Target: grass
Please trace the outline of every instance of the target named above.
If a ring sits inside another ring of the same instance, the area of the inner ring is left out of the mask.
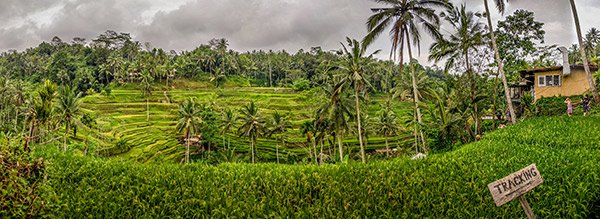
[[[225,108],[231,108],[236,112],[244,105],[252,101],[256,103],[263,117],[268,119],[273,112],[289,113],[292,124],[292,128],[285,133],[286,143],[280,146],[281,154],[293,154],[301,158],[309,156],[307,150],[302,146],[306,141],[306,137],[301,135],[300,130],[302,123],[311,119],[319,100],[313,96],[315,91],[298,92],[287,88],[239,87],[234,86],[218,89],[213,88],[210,84],[186,80],[182,81],[176,80],[173,87],[168,90],[168,95],[173,103],[168,103],[163,90],[164,86],[158,84],[149,100],[150,121],[146,121],[146,103],[141,93],[135,86],[115,87],[108,97],[97,94],[86,96],[83,100],[83,111],[94,114],[97,118],[98,128],[94,130],[87,129],[79,131],[76,141],[95,145],[96,150],[101,154],[144,162],[179,162],[183,156],[184,148],[178,141],[179,134],[175,131],[178,103],[193,97],[204,103],[214,104],[215,108],[219,111]],[[276,161],[275,148],[279,142],[272,139],[260,138],[257,143],[258,155],[262,161]],[[249,153],[249,145],[246,139],[238,137],[234,132],[217,138],[229,139],[231,148],[235,148],[236,152],[244,154]],[[367,149],[372,150],[386,148],[382,137],[373,133],[369,135]],[[390,146],[405,148],[409,139],[408,135],[401,135],[390,138]],[[368,108],[368,112],[371,118],[375,118],[379,104],[383,101],[383,97],[376,96],[371,98],[372,102]],[[343,143],[356,153],[358,144],[356,137],[348,135]],[[399,115],[404,114],[407,108],[404,104],[396,103],[396,108]],[[114,150],[118,141],[128,146],[128,150]],[[218,140],[213,147],[222,149],[222,141]],[[329,150],[330,145],[325,143],[325,149]]]
[[[526,216],[516,200],[496,208],[486,185],[535,162],[545,182],[526,194],[534,213],[541,218],[575,218],[592,217],[600,212],[600,131],[600,117],[555,117],[535,118],[484,136],[481,141],[465,145],[451,152],[430,155],[425,160],[411,160],[407,158],[398,158],[388,161],[376,161],[365,164],[354,162],[343,165],[309,165],[241,164],[229,163],[213,166],[198,164],[185,165],[171,164],[148,164],[110,159],[64,155],[60,152],[46,151],[45,156],[49,159],[48,182],[53,189],[54,206],[52,217],[82,217],[88,215],[101,215],[105,217],[182,217],[245,218],[249,217],[348,218],[364,217],[385,218],[522,218]]]

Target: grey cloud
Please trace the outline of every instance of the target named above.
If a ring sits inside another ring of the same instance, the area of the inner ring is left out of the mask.
[[[189,50],[213,38],[228,38],[232,49],[243,51],[259,49],[283,49],[293,52],[302,48],[307,49],[313,46],[320,46],[328,50],[340,48],[339,42],[343,42],[345,36],[359,39],[366,34],[365,21],[371,14],[370,7],[378,6],[374,1],[366,0],[175,0],[166,2],[161,0],[62,0],[58,1],[42,0],[3,0],[3,4],[0,8],[0,19],[11,22],[0,26],[0,51],[11,49],[24,49],[38,44],[43,40],[49,40],[56,35],[67,41],[77,36],[91,39],[108,29],[123,32],[130,32],[135,39],[144,42],[151,42],[153,46],[177,50]],[[536,1],[510,1],[507,14],[519,8],[535,11],[537,19],[545,23],[547,44],[568,45],[576,41],[570,7],[566,0],[538,0]],[[595,25],[595,17],[600,11],[597,0],[577,0],[583,31]],[[386,33],[372,45],[372,49],[383,49],[379,56],[382,60],[388,58],[390,43]],[[483,11],[482,0],[454,0],[455,3],[465,3],[473,10]],[[424,36],[422,43],[422,54],[418,59],[426,62],[426,51],[431,40]],[[36,18],[52,7],[58,7],[55,13]],[[493,18],[497,21],[502,16],[494,11]]]

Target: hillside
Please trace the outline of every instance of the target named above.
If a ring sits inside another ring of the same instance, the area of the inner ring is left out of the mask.
[[[452,152],[431,155],[424,160],[395,159],[391,161],[377,161],[366,164],[328,165],[222,164],[215,166],[200,165],[150,164],[75,156],[55,152],[45,155],[49,158],[48,181],[52,191],[46,198],[57,201],[51,205],[54,216],[83,217],[93,215],[99,217],[243,217],[295,217],[340,218],[357,217],[460,218],[525,217],[523,211],[515,201],[499,208],[495,205],[485,185],[532,163],[536,164],[544,179],[544,183],[527,194],[530,204],[539,218],[587,217],[597,214],[600,208],[600,125],[600,116],[589,117],[565,117],[535,118],[485,136],[481,141],[463,146]]]
[[[292,126],[286,133],[287,141],[285,145],[280,145],[280,152],[285,161],[289,162],[309,156],[307,150],[304,145],[306,141],[300,130],[301,124],[314,118],[313,112],[319,105],[320,98],[315,97],[317,90],[298,92],[288,88],[275,88],[228,86],[222,89],[215,89],[211,84],[186,80],[180,80],[171,85],[166,94],[172,103],[168,103],[164,92],[166,88],[161,85],[155,85],[154,91],[149,100],[150,116],[150,121],[146,122],[146,105],[145,100],[139,88],[131,86],[114,88],[109,96],[98,94],[89,95],[83,98],[83,110],[97,117],[97,129],[85,129],[78,132],[76,140],[81,144],[87,142],[95,147],[99,154],[114,157],[134,160],[142,162],[158,161],[176,162],[180,161],[184,153],[184,146],[177,138],[180,134],[176,130],[178,103],[192,97],[203,103],[212,104],[219,115],[223,109],[229,108],[239,115],[238,111],[244,105],[252,101],[256,102],[260,113],[265,119],[270,119],[272,113],[277,111],[284,114],[289,113]],[[262,137],[257,144],[257,156],[264,161],[272,161],[276,160],[275,149],[277,143],[275,139]],[[236,126],[227,134],[225,141],[229,148],[235,148],[235,153],[246,153],[249,149],[249,144],[246,138],[239,137]],[[373,132],[368,139],[368,150],[381,149],[385,148],[384,139]],[[369,117],[374,118],[379,109],[379,105],[383,102],[383,97],[374,96],[368,109]],[[406,133],[389,139],[392,147],[405,147],[410,136]],[[353,150],[357,152],[358,144],[355,136],[346,136],[344,143]],[[405,115],[404,110],[408,108],[396,102],[395,107],[399,116]],[[217,145],[213,145],[214,149],[223,149],[223,142],[219,139]],[[329,150],[329,144],[324,144],[325,150]]]

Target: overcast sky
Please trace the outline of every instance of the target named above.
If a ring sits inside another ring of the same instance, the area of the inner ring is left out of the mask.
[[[159,47],[169,50],[190,50],[213,38],[228,38],[232,50],[243,51],[263,49],[284,50],[294,52],[301,48],[308,49],[314,46],[320,46],[326,50],[339,49],[339,42],[344,40],[345,36],[360,39],[366,34],[365,21],[372,14],[368,8],[378,6],[371,0],[168,0],[0,0],[0,46],[0,52],[12,49],[22,50],[26,48],[35,46],[56,36],[70,42],[73,37],[82,37],[90,40],[106,30],[131,33],[135,40],[143,42],[150,42],[152,46]],[[569,1],[565,0],[511,0],[506,14],[510,14],[515,10],[521,8],[534,11],[537,20],[545,23],[546,43],[568,46],[576,42],[576,38]],[[594,16],[600,14],[600,0],[577,0],[581,24],[584,32],[595,25],[600,28]],[[380,39],[373,44],[371,48],[384,50],[379,58],[388,59],[390,43],[387,33],[381,35]],[[452,0],[456,3],[466,3],[469,9],[479,11],[483,10],[482,0]],[[420,60],[425,61],[430,40],[424,40]],[[492,16],[497,20],[502,17],[494,11]]]

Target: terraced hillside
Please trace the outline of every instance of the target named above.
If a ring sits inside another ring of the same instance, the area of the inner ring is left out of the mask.
[[[66,154],[55,147],[45,147],[43,158],[48,159],[48,184],[56,198],[47,201],[52,217],[83,217],[87,216],[153,218],[173,217],[190,218],[261,218],[267,216],[274,218],[525,218],[525,214],[516,200],[499,207],[495,205],[487,185],[534,162],[545,182],[525,195],[538,218],[598,218],[600,210],[600,117],[563,116],[534,118],[484,136],[481,141],[462,146],[451,152],[432,154],[423,160],[412,160],[407,157],[358,163],[317,165],[306,164],[296,165],[226,163],[217,165],[193,164],[189,165],[125,162],[88,156]]]
[[[100,154],[120,158],[137,160],[141,162],[156,161],[170,161],[179,162],[183,156],[184,148],[178,139],[178,134],[175,130],[177,117],[178,103],[193,96],[203,103],[213,104],[216,110],[220,111],[227,107],[236,112],[244,105],[252,101],[256,103],[263,117],[268,118],[274,112],[289,113],[293,127],[285,135],[287,140],[285,145],[280,145],[280,152],[283,159],[297,160],[308,156],[308,150],[305,145],[306,139],[300,132],[300,127],[303,122],[310,120],[319,100],[314,91],[297,92],[291,89],[283,88],[229,87],[222,89],[215,89],[210,85],[185,81],[176,82],[166,93],[165,87],[157,86],[149,100],[150,119],[146,122],[146,103],[140,91],[134,87],[119,87],[114,89],[108,97],[103,95],[97,94],[86,96],[83,101],[85,111],[97,117],[97,128],[82,130],[76,140],[93,145]],[[277,140],[262,138],[257,143],[257,157],[263,161],[275,160]],[[234,133],[229,133],[223,138],[228,149],[235,149],[235,153],[246,153],[249,148],[247,140]],[[367,150],[385,148],[384,139],[374,134],[369,135]],[[370,118],[375,118],[379,104],[384,100],[380,97],[373,97],[369,109]],[[389,142],[392,147],[402,147],[406,146],[407,135],[392,137]],[[345,139],[346,146],[352,151],[357,152],[357,141],[355,137],[350,136]],[[405,106],[398,103],[396,107],[398,115],[404,115]],[[223,148],[223,142],[213,147],[218,150]],[[324,145],[325,150],[330,150],[329,145]]]

